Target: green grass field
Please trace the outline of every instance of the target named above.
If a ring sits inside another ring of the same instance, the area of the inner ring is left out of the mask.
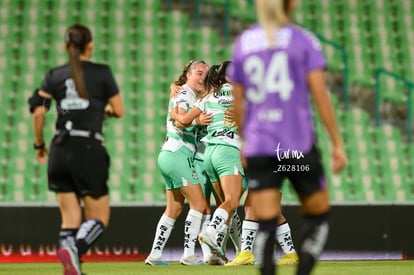
[[[155,267],[145,266],[143,262],[103,262],[85,263],[82,271],[88,275],[100,275],[104,274],[123,275],[144,275],[148,274],[183,275],[205,274],[220,275],[245,275],[258,274],[255,266],[226,267],[220,266],[209,266],[191,267],[179,265],[179,263],[173,263],[167,267]],[[399,275],[414,274],[414,261],[320,261],[312,274],[323,275]],[[63,274],[61,264],[56,263],[0,263],[0,275],[50,275]],[[294,274],[295,266],[283,266],[278,269],[278,275]]]

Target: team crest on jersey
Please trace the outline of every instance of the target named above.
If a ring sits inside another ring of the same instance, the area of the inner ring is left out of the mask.
[[[69,78],[65,80],[66,91],[65,92],[65,98],[62,99],[60,103],[60,107],[65,110],[84,110],[88,108],[89,106],[89,100],[80,97],[77,90],[76,89],[75,84],[72,78]]]

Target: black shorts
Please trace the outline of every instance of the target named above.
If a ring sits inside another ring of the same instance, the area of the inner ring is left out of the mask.
[[[101,142],[91,138],[69,136],[63,144],[58,144],[57,137],[53,138],[50,149],[48,164],[48,186],[50,191],[57,192],[75,192],[80,198],[87,195],[98,198],[109,193],[107,181],[108,183],[110,160],[109,155]]]
[[[249,190],[261,190],[269,188],[276,188],[281,189],[282,183],[287,177],[299,195],[307,195],[317,191],[326,189],[326,182],[323,170],[321,158],[320,154],[316,146],[313,146],[310,152],[296,158],[282,159],[279,161],[276,155],[273,157],[247,157],[247,173]]]

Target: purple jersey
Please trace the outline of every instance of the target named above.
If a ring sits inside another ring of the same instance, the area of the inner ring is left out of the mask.
[[[270,48],[266,32],[258,25],[254,25],[239,36],[234,45],[232,62],[227,73],[232,81],[243,86],[245,91],[245,112],[244,131],[245,145],[244,152],[246,156],[274,156],[284,151],[309,153],[315,141],[315,135],[313,125],[312,113],[307,80],[307,74],[313,70],[325,69],[326,63],[319,40],[311,33],[301,28],[291,25],[286,25],[275,32],[276,46]]]

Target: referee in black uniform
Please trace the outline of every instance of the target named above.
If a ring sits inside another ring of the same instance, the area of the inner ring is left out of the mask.
[[[56,193],[62,220],[59,236],[60,247],[58,251],[58,256],[64,268],[64,275],[81,274],[80,267],[81,256],[86,253],[92,244],[102,233],[109,223],[110,210],[109,205],[108,184],[109,157],[103,145],[102,126],[105,115],[121,118],[124,114],[124,108],[121,96],[110,68],[106,65],[89,62],[93,49],[93,44],[91,32],[87,27],[77,24],[68,28],[65,34],[65,45],[70,59],[69,63],[52,69],[46,74],[38,95],[43,98],[56,100],[56,106],[58,115],[56,123],[56,134],[51,143],[48,164],[48,185],[50,190]],[[34,147],[36,151],[36,156],[39,161],[44,161],[47,151],[43,138],[43,130],[44,119],[35,119],[45,114],[41,112],[33,112],[33,123],[35,138]],[[86,219],[82,224],[82,214],[80,201],[84,202],[84,214]]]
[[[32,115],[32,125],[34,126],[35,138],[34,144],[39,144],[43,146],[38,146],[38,149],[36,149],[36,157],[39,162],[44,163],[46,162],[46,158],[47,150],[46,146],[44,146],[43,137],[43,127],[45,119],[45,114],[50,108],[51,104],[51,100],[47,98],[44,98],[39,95],[39,89],[35,89],[32,95],[28,100],[30,111]]]

